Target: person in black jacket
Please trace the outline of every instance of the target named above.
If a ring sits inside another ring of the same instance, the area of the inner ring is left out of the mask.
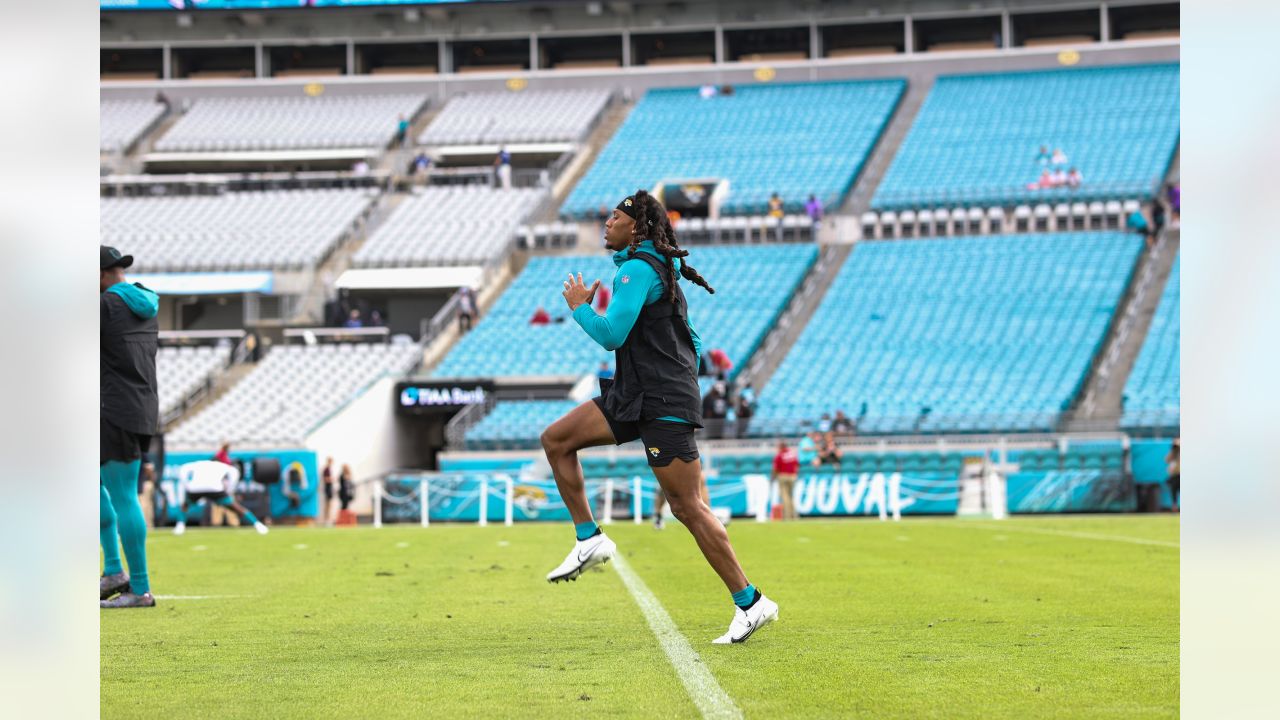
[[[156,603],[150,591],[145,544],[148,527],[136,492],[142,455],[147,451],[158,426],[158,403],[156,371],[159,295],[144,286],[125,282],[124,269],[132,265],[133,257],[108,246],[100,246],[100,534],[104,556],[104,571],[99,583],[102,608],[152,607]],[[125,574],[120,562],[120,545],[128,562],[129,574]]]
[[[647,459],[675,517],[690,530],[704,556],[727,587],[737,610],[728,632],[712,641],[718,644],[739,643],[777,617],[778,606],[749,583],[723,527],[700,496],[702,468],[693,434],[704,420],[697,373],[701,342],[689,321],[687,302],[678,280],[683,278],[714,294],[708,282],[687,263],[688,252],[679,247],[664,206],[650,194],[641,189],[618,204],[605,226],[604,241],[618,267],[613,283],[613,297],[604,316],[596,313],[591,304],[600,280],[588,286],[579,273],[563,283],[563,295],[575,321],[596,342],[615,353],[614,379],[601,382],[602,395],[582,404],[548,427],[540,439],[564,502],[574,522],[577,543],[562,564],[547,575],[548,581],[576,580],[584,570],[615,558],[616,546],[594,523],[577,454],[582,448],[641,440]]]

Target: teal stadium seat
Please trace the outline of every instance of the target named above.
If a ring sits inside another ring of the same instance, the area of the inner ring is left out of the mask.
[[[1168,279],[1142,348],[1125,386],[1124,393],[1125,400],[1122,427],[1131,431],[1143,429],[1170,430],[1180,425],[1180,259],[1175,259],[1173,269]]]
[[[778,191],[789,213],[799,213],[811,192],[829,208],[836,206],[849,189],[889,119],[907,83],[900,79],[763,85],[736,88],[734,95],[702,99],[697,88],[667,88],[648,91],[561,207],[562,217],[594,217],[601,205],[610,209],[639,186],[651,187],[663,179],[722,178],[730,180],[730,191],[721,211],[727,214],[764,214],[770,194]]]
[[[1152,197],[1173,158],[1179,139],[1179,64],[1153,64],[939,77],[873,198],[872,208],[882,210],[1071,202]],[[1029,190],[1026,186],[1039,178],[1041,168],[1035,159],[1040,147],[1061,148],[1085,179],[1080,189]]]
[[[1061,411],[1078,392],[1093,356],[1098,350],[1142,246],[1141,238],[1120,232],[1083,232],[860,243],[846,260],[822,302],[760,396],[758,411],[749,428],[754,437],[797,433],[821,415],[840,409],[855,416],[866,402],[866,415],[858,420],[859,433],[1040,431],[1053,426]]]

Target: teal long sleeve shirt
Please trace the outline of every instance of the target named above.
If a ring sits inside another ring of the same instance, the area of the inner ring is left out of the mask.
[[[573,311],[573,318],[591,338],[606,350],[614,351],[625,342],[643,307],[658,301],[663,297],[663,280],[650,265],[641,259],[628,257],[628,251],[624,249],[613,254],[613,262],[618,267],[612,283],[613,295],[604,316],[597,314],[590,304],[582,304]],[[689,329],[695,352],[695,363],[701,359],[702,343],[697,332],[687,318]],[[638,251],[662,258],[649,239],[639,245]],[[690,422],[684,418],[664,417],[658,419],[671,421]],[[672,261],[678,274],[682,262],[677,258]]]

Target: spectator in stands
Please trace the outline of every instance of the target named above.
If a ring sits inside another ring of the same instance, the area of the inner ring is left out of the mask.
[[[409,121],[405,115],[401,114],[398,119],[395,139],[397,145],[403,146],[407,144],[408,132],[410,125]]]
[[[672,226],[674,230],[677,227],[681,219],[681,215],[678,211],[674,210],[668,210],[667,215],[668,221]]]
[[[1049,151],[1047,146],[1041,145],[1036,158],[1037,164],[1044,166],[1049,164],[1051,160],[1051,154]]]
[[[718,90],[715,85],[709,84],[705,84],[699,87],[699,97],[705,100],[713,98],[718,94]]]
[[[413,172],[416,182],[426,183],[431,164],[431,159],[424,151],[420,151],[416,156],[413,162]]]
[[[1180,221],[1180,184],[1174,183],[1170,183],[1166,185],[1165,192],[1166,198],[1172,211],[1173,227]]]
[[[459,289],[459,300],[458,311],[459,329],[460,333],[469,332],[472,327],[476,313],[476,307],[474,294],[472,289],[468,286],[464,286]]]
[[[375,308],[370,312],[369,325],[372,327],[381,327],[385,324],[384,319],[380,310]]]
[[[715,377],[722,381],[727,379],[727,375],[733,369],[733,364],[725,352],[719,348],[715,348],[710,351],[709,356],[712,370]]]
[[[784,216],[784,204],[778,193],[774,191],[769,198],[768,205],[767,221],[774,227],[777,241],[782,241],[782,219]]]
[[[1028,184],[1027,188],[1031,190],[1046,189],[1053,187],[1053,181],[1051,171],[1047,168],[1042,171],[1039,180]]]
[[[1067,165],[1069,161],[1068,158],[1060,148],[1055,148],[1055,149],[1051,158],[1051,164],[1055,167],[1062,167]]]
[[[343,464],[339,478],[338,487],[338,496],[340,504],[340,509],[343,511],[349,510],[349,506],[354,499],[355,485],[352,470],[348,464]]]
[[[355,329],[362,328],[364,324],[361,318],[360,309],[351,309],[347,318],[344,324],[345,328]]]
[[[740,391],[740,399],[750,407],[753,412],[756,407],[756,395],[752,383],[748,382]]]
[[[754,404],[753,400],[748,398],[747,394],[745,390],[740,392],[734,405],[737,421],[736,432],[735,437],[741,436],[745,436],[751,419],[754,413]]]
[[[499,186],[503,189],[510,189],[512,186],[512,177],[511,156],[505,146],[501,146],[493,164],[496,170],[498,182]]]
[[[1166,224],[1166,211],[1163,204],[1158,197],[1152,203],[1151,217],[1152,215],[1152,230],[1151,234],[1156,237],[1162,232]]]
[[[819,435],[816,433],[809,433],[802,438],[798,446],[798,456],[801,466],[810,467],[818,467],[820,463],[818,457],[818,439]]]
[[[327,526],[333,526],[336,507],[335,499],[336,493],[336,479],[333,472],[333,457],[327,457],[321,471],[321,480],[323,495],[323,504],[320,519]]]
[[[163,105],[165,114],[172,112],[172,103],[163,91],[158,91],[155,98],[155,102]]]
[[[818,200],[814,194],[811,193],[805,206],[805,212],[811,221],[812,229],[816,236],[820,223],[823,217],[823,208],[822,203]]]
[[[852,435],[854,432],[854,426],[853,421],[840,410],[838,409],[832,422],[832,431],[839,435]]]
[[[1083,181],[1082,175],[1077,168],[1072,167],[1066,177],[1066,186],[1073,189],[1079,188]]]
[[[601,361],[597,376],[599,380],[611,380],[614,376],[614,371],[607,361]]]
[[[734,87],[730,84],[726,84],[720,87],[720,94],[724,96],[731,97],[734,95],[735,91]]]
[[[1149,223],[1139,207],[1133,211],[1128,217],[1126,221],[1126,225],[1128,229],[1149,238]]]
[[[1068,183],[1068,174],[1059,166],[1053,169],[1050,175],[1050,187],[1056,188],[1066,186]]]
[[[1171,495],[1171,509],[1175,512],[1180,512],[1180,437],[1174,439],[1170,449],[1165,458],[1168,475],[1167,482]]]
[[[602,315],[606,313],[611,297],[611,291],[606,285],[601,285],[597,291],[594,306],[598,313]]]
[[[729,401],[726,395],[724,384],[717,382],[703,400],[703,417],[709,436],[715,438],[721,437],[723,433],[724,421],[729,411]]]
[[[543,326],[551,324],[551,317],[547,310],[543,306],[539,305],[530,321],[530,325],[537,326]]]
[[[829,433],[832,429],[832,420],[829,413],[823,413],[816,426],[818,433]]]
[[[352,172],[355,177],[360,178],[367,176],[370,172],[370,164],[364,159],[360,159],[355,162],[352,167]]]
[[[773,460],[773,479],[778,485],[779,495],[782,505],[782,520],[792,520],[797,519],[794,502],[794,493],[796,480],[798,475],[800,462],[798,453],[783,440],[778,442],[777,451]]]
[[[819,464],[823,465],[827,464],[834,465],[837,470],[841,470],[842,458],[842,452],[837,445],[832,432],[827,432],[824,437],[820,447],[819,456]]]
[[[213,459],[228,465],[232,465],[233,463],[229,453],[230,447],[230,442],[224,442],[214,456]]]

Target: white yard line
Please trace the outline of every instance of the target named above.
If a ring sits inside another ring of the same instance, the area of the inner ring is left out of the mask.
[[[968,527],[993,531],[1006,531],[1023,532],[1117,542],[1165,547],[1180,549],[1180,543],[1125,536],[1029,527],[1011,524],[1006,521],[996,525],[967,521],[960,521],[946,524],[958,527]]]
[[[223,599],[251,597],[243,595],[155,595],[155,600],[200,600]]]
[[[704,718],[742,718],[742,712],[719,684],[705,664],[678,629],[665,609],[639,576],[629,566],[621,554],[617,553],[612,560],[621,578],[637,604],[691,698]]]

